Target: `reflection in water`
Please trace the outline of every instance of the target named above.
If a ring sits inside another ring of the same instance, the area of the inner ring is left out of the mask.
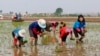
[[[85,51],[83,47],[83,44],[76,44],[75,48],[72,49],[72,56],[74,55],[75,56],[85,56],[84,53],[85,55]]]
[[[17,48],[13,48],[14,54],[14,56],[19,56],[17,55],[18,49]]]
[[[37,46],[32,47],[34,46],[29,47],[31,48],[31,55],[29,56],[38,56],[38,53]]]
[[[76,46],[72,48],[66,48],[66,46],[61,47],[63,51],[64,52],[60,52],[56,53],[56,56],[85,56],[84,53],[85,55],[85,51],[82,44],[76,44]]]
[[[56,56],[68,56],[68,54],[66,46],[62,46],[61,48],[62,52],[58,52],[57,51]]]
[[[13,48],[14,54],[14,56],[24,56],[24,54],[27,55],[27,53],[26,52],[21,49],[23,48]]]

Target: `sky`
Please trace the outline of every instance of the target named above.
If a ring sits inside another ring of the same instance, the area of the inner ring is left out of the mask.
[[[96,13],[100,12],[100,0],[0,0],[0,10],[3,10],[3,12],[7,12],[11,11],[16,12],[24,12],[28,11],[30,13],[54,13],[56,9],[60,7],[61,8],[63,9],[63,13]]]

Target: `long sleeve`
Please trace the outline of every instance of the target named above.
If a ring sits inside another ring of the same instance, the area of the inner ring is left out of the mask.
[[[86,22],[84,22],[83,28],[87,27],[86,26]]]
[[[73,28],[79,28],[80,26],[80,24],[77,20],[74,24]]]
[[[36,34],[36,35],[41,33],[41,30],[36,29],[38,28],[33,28],[33,33]]]
[[[64,27],[60,29],[60,38],[62,38],[66,32],[66,27]]]
[[[60,30],[60,38],[62,38],[64,34],[64,32]]]

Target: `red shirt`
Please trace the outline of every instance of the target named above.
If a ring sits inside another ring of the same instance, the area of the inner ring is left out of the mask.
[[[38,30],[37,28],[33,28],[33,33],[37,35],[43,32],[41,31],[43,30]]]
[[[49,23],[51,24],[51,28],[54,29],[56,28],[56,21],[50,21]]]
[[[65,26],[66,27],[62,27],[60,30],[60,38],[62,38],[66,33],[68,35],[70,32],[72,35],[72,30],[69,28]]]

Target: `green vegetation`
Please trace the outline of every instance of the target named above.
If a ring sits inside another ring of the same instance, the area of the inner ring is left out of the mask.
[[[12,40],[12,36],[11,33],[13,29],[15,29],[15,28],[23,28],[26,29],[26,31],[27,33],[26,33],[26,37],[25,37],[26,40],[29,40],[28,26],[29,26],[30,22],[0,22],[0,26],[1,28],[0,28],[0,38],[2,38],[3,40],[1,40],[1,43],[2,41],[4,42],[4,41],[6,41],[7,43],[11,43]],[[100,24],[99,23],[87,23],[87,34],[86,35],[88,36],[89,39],[89,36],[91,37],[92,36],[92,37],[95,36],[97,34],[98,35],[99,32],[98,32],[100,30]],[[47,44],[49,43],[51,38],[49,35],[46,35],[46,36],[42,37],[42,43]],[[69,22],[66,23],[68,27],[69,26],[72,27],[72,25],[73,23]],[[9,40],[4,40],[4,39],[9,39]],[[92,34],[91,36],[90,34]],[[93,39],[95,38],[95,37]],[[44,35],[45,35],[45,34]],[[98,39],[97,39],[98,40]],[[8,42],[7,41],[8,41]],[[93,42],[93,41],[92,41]]]
[[[45,44],[50,44],[50,40],[51,38],[49,34],[48,36],[45,32],[42,36],[42,44],[47,45]]]
[[[56,43],[58,45],[53,44],[55,45],[49,44],[50,42],[50,38],[52,38],[48,35],[40,38],[42,38],[42,44],[47,44],[45,45],[38,45],[38,53],[35,54],[39,54],[37,55],[42,56],[40,55],[49,56],[49,54],[52,56],[56,54],[62,54],[60,55],[64,56],[65,53],[65,55],[66,56],[66,54],[69,54],[73,56],[76,54],[77,55],[82,56],[81,52],[82,54],[83,52],[83,56],[85,55],[86,56],[93,56],[91,55],[96,56],[93,54],[97,54],[97,56],[99,56],[100,52],[100,44],[99,46],[100,42],[100,23],[87,23],[87,32],[84,39],[84,45],[83,43],[82,48],[80,44],[79,46],[75,45],[75,41],[71,41],[70,38],[70,37],[69,35],[66,41],[67,45],[66,44],[66,48],[64,48],[60,46]],[[30,54],[31,50],[30,52],[30,47],[29,43],[26,42],[29,42],[29,37],[30,39],[28,31],[28,27],[30,23],[31,22],[0,22],[0,46],[1,50],[0,48],[1,53],[6,54],[10,56],[12,55],[12,50],[11,52],[12,49],[10,48],[8,48],[12,46],[12,34],[11,34],[13,29],[15,29],[17,27],[24,28],[26,31],[27,32],[25,36],[24,43],[26,43],[26,45],[27,46],[23,47],[23,51],[29,52],[27,53]],[[68,26],[72,27],[73,23],[74,22],[66,22],[67,26]],[[7,52],[10,53],[11,53],[11,54],[7,54]],[[44,35],[46,34],[45,32]],[[32,53],[34,54],[33,51]],[[5,54],[4,56],[6,56]]]
[[[62,52],[62,50],[60,46],[58,45],[56,45],[55,50],[55,52]]]
[[[57,8],[54,14],[56,16],[61,16],[63,12],[63,9],[61,8]]]

